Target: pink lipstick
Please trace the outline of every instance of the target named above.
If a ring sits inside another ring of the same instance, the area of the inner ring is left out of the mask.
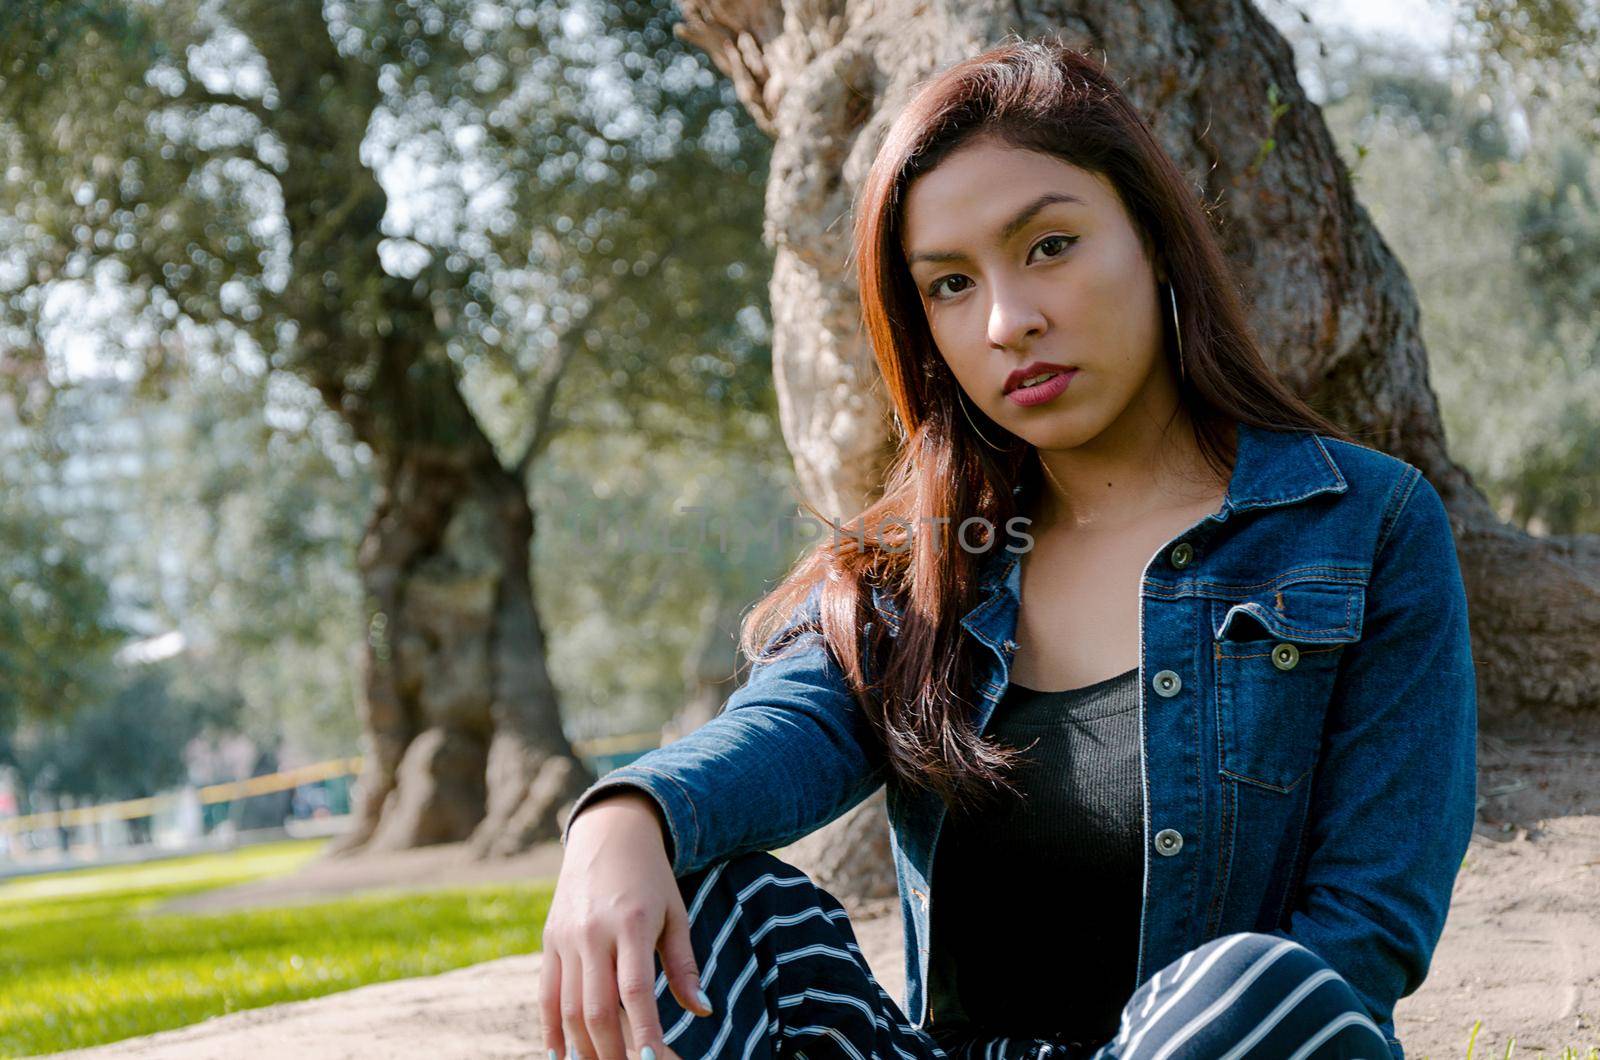
[[[1030,386],[1019,385],[1021,380],[1009,380],[1006,395],[1012,402],[1022,406],[1035,406],[1054,399],[1066,390],[1078,372],[1077,368],[1059,370],[1040,368],[1030,364],[1020,379],[1032,379],[1053,371],[1048,377]]]

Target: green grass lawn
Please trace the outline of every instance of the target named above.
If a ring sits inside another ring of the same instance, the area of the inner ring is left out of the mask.
[[[154,914],[151,909],[173,897],[291,871],[314,856],[323,840],[272,844],[133,867],[65,872],[0,885],[0,1056],[24,1056],[94,1045],[190,1024],[217,1014],[327,994],[379,981],[431,974],[507,955],[539,950],[554,880],[420,892],[389,892],[304,906],[207,914]]]
[[[95,1045],[190,1024],[226,1012],[328,994],[369,983],[428,974],[540,948],[554,880],[420,892],[393,892],[303,906],[212,914],[155,914],[151,910],[170,898],[292,871],[314,856],[324,840],[278,843],[133,867],[65,872],[0,885],[0,1056],[25,1056]],[[1570,1048],[1557,1055],[1565,1060],[1600,1060],[1600,1050]],[[1468,1060],[1487,1060],[1478,1045],[1475,1025],[1464,1049]],[[1511,1041],[1503,1056],[1516,1055]]]

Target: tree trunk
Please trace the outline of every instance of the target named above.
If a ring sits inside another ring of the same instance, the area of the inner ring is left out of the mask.
[[[254,1],[232,11],[267,61],[280,103],[266,115],[284,145],[288,161],[279,178],[293,246],[293,267],[281,303],[298,328],[295,340],[274,363],[308,381],[373,452],[382,483],[358,556],[368,614],[361,701],[366,752],[352,830],[329,848],[334,854],[467,840],[478,855],[509,854],[560,834],[559,809],[570,805],[595,777],[575,756],[561,729],[558,699],[547,669],[544,637],[535,611],[529,563],[534,521],[520,473],[503,465],[461,394],[439,319],[422,285],[387,274],[378,258],[388,197],[360,152],[380,96],[378,69],[340,55],[324,25],[321,0]]]
[[[859,332],[855,283],[846,268],[851,200],[888,123],[918,81],[1014,32],[1026,37],[1049,33],[1100,55],[1216,214],[1267,358],[1297,390],[1370,445],[1416,464],[1439,491],[1451,513],[1470,602],[1481,709],[1486,721],[1595,711],[1600,697],[1600,544],[1593,537],[1536,539],[1500,521],[1466,472],[1449,458],[1409,280],[1355,196],[1320,112],[1301,92],[1287,42],[1247,0],[1144,0],[931,4],[916,0],[814,0],[796,5],[762,0],[680,0],[680,35],[703,49],[732,81],[755,120],[774,137],[766,227],[776,251],[773,280],[774,358],[783,427],[808,498],[825,509],[853,515],[877,486],[888,444],[888,413],[869,385],[876,371]],[[1273,84],[1286,108],[1274,121],[1267,93]]]
[[[737,638],[741,614],[732,597],[720,591],[707,600],[700,614],[700,637],[697,645],[684,659],[685,704],[662,729],[662,744],[668,743],[697,728],[714,717],[739,684]]]
[[[367,748],[354,829],[338,848],[383,850],[469,839],[477,854],[511,854],[559,834],[557,810],[572,801],[595,777],[577,760],[561,729],[557,695],[545,665],[544,635],[534,609],[528,560],[534,519],[520,482],[500,465],[486,439],[472,426],[458,449],[414,446],[395,454],[358,557],[369,616],[361,701]],[[453,391],[441,397],[470,425],[470,415]]]

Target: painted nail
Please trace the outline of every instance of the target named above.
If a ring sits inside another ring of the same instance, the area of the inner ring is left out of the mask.
[[[697,999],[708,1014],[712,1012],[712,1007],[711,1000],[702,987],[698,989]]]
[[[555,1049],[551,1048],[547,1050],[548,1056],[548,1060],[560,1060],[559,1055]]]
[[[640,1060],[656,1060],[656,1055],[653,1047],[645,1046],[641,1051]]]

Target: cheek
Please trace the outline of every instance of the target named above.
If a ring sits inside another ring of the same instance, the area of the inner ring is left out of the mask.
[[[1083,283],[1074,286],[1068,322],[1076,320],[1078,328],[1098,335],[1108,347],[1131,357],[1148,352],[1152,336],[1160,334],[1154,293],[1154,276],[1136,249],[1114,254],[1096,268],[1082,270]]]
[[[958,380],[968,382],[979,368],[983,346],[982,334],[974,334],[965,314],[958,309],[953,311],[947,308],[943,310],[925,311],[930,333],[936,351],[945,361]]]
[[[1096,300],[1096,305],[1119,309],[1141,300],[1142,294],[1153,282],[1153,275],[1136,246],[1117,244],[1103,247],[1091,267],[1080,271],[1085,281],[1081,288]]]

